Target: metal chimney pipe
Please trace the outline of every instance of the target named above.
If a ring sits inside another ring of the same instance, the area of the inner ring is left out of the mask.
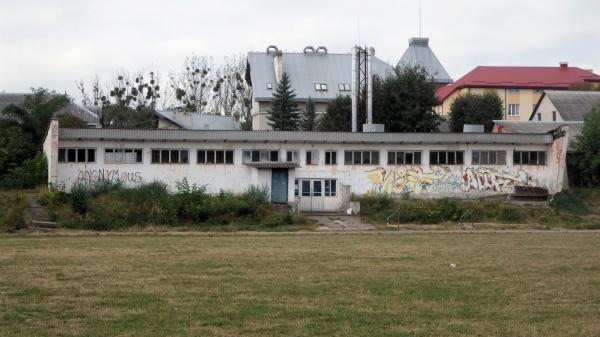
[[[357,106],[358,102],[357,95],[358,90],[357,85],[357,68],[358,46],[354,46],[352,49],[352,63],[351,61],[352,66],[351,77],[352,75],[351,84],[351,96],[352,104],[351,127],[353,133],[357,132]]]
[[[373,80],[373,73],[372,69],[373,59],[375,53],[375,49],[373,47],[369,47],[367,57],[368,57],[367,80],[367,124],[373,124],[372,115],[373,111],[372,110],[372,106],[373,88],[372,84]]]

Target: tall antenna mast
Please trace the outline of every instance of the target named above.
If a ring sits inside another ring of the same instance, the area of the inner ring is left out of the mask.
[[[422,35],[422,0],[419,0],[419,36],[421,39]]]
[[[357,33],[358,41],[357,45],[360,45],[361,44],[360,27],[360,18],[361,17],[357,16]]]

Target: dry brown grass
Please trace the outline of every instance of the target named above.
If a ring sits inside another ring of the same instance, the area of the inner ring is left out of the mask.
[[[600,334],[600,249],[600,234],[422,234],[414,235],[388,234],[384,235],[323,235],[87,236],[76,237],[0,236],[0,336],[310,336],[591,336]],[[454,270],[448,267],[450,261],[458,264]]]

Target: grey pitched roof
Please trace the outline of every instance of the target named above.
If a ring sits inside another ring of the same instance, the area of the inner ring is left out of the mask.
[[[448,84],[453,82],[449,75],[437,57],[428,45],[429,38],[418,38],[414,37],[409,40],[409,46],[397,64],[399,66],[411,66],[409,67],[419,66],[424,67],[428,73],[432,76],[435,82],[441,84]]]
[[[494,123],[507,129],[514,133],[529,134],[536,134],[547,133],[552,131],[562,126],[569,126],[573,132],[579,133],[584,123],[580,121],[551,122],[531,121],[519,121],[497,120],[493,120]]]
[[[352,60],[350,52],[346,54],[320,53],[293,53],[283,52],[283,70],[289,75],[292,86],[296,93],[298,101],[305,101],[310,97],[317,102],[329,101],[335,99],[339,93],[349,95],[349,91],[339,91],[338,83],[351,84],[351,64]],[[258,101],[270,101],[277,84],[272,53],[258,52],[250,52],[247,56],[254,97]],[[375,57],[373,64],[373,73],[383,77],[392,70],[392,66]],[[328,91],[315,91],[315,83],[326,83]],[[272,83],[272,90],[267,89],[266,83]]]
[[[585,116],[596,106],[600,106],[600,91],[569,91],[547,90],[543,93],[553,104],[556,107],[557,111],[565,121],[583,121]]]
[[[236,123],[232,117],[230,116],[210,115],[197,113],[189,113],[172,110],[161,110],[155,112],[158,117],[166,119],[177,125],[183,129],[194,130],[240,130],[240,123]]]
[[[366,133],[332,132],[275,131],[227,131],[205,130],[159,129],[154,130],[130,129],[75,129],[59,128],[59,138],[65,140],[129,140],[134,141],[157,140],[168,142],[194,141],[199,142],[237,142],[260,143],[274,142],[281,143],[306,143],[321,144],[325,143],[336,144],[410,144],[448,144],[467,143],[490,144],[553,144],[553,134],[527,134],[457,133]]]
[[[573,149],[574,142],[571,140],[580,135],[584,124],[584,122],[580,121],[547,122],[529,121],[517,121],[497,120],[492,121],[498,125],[503,127],[509,131],[516,134],[546,134],[563,126],[569,126],[570,137],[569,150]]]
[[[96,126],[99,125],[99,118],[97,114],[82,106],[74,102],[70,102],[69,104],[60,110],[57,114],[68,114],[79,118],[88,124]],[[0,119],[2,116],[2,110],[7,106],[13,104],[17,105],[23,103],[23,102],[28,94],[22,93],[0,93]]]

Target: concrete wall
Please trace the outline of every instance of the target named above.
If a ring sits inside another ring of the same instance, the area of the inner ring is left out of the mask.
[[[480,94],[487,92],[495,92],[502,99],[503,105],[503,119],[508,120],[513,120],[517,121],[524,120],[528,120],[542,94],[542,92],[535,89],[520,89],[516,92],[512,92],[507,88],[463,88],[456,91],[449,96],[439,105],[434,108],[435,111],[440,114],[445,116],[449,114],[451,105],[456,98],[467,93]],[[508,116],[508,104],[520,104],[519,112],[520,112],[519,116]]]
[[[58,161],[59,127],[59,123],[57,119],[52,119],[47,132],[47,134],[43,144],[43,150],[46,156],[48,169],[48,181],[49,185],[56,185],[58,178]]]
[[[449,145],[385,145],[319,144],[289,143],[204,143],[182,142],[82,141],[74,140],[51,142],[48,137],[44,149],[50,158],[56,158],[57,147],[96,148],[96,163],[57,163],[55,177],[52,169],[49,170],[50,180],[59,188],[66,189],[78,182],[91,182],[103,179],[131,184],[145,183],[158,180],[173,186],[185,177],[192,183],[206,185],[209,192],[214,193],[224,190],[241,193],[251,185],[271,186],[271,169],[259,169],[242,164],[242,150],[250,149],[280,150],[280,158],[285,158],[285,150],[299,150],[300,167],[289,169],[288,199],[291,203],[294,199],[294,180],[299,179],[337,179],[338,196],[325,198],[326,210],[338,209],[347,201],[341,198],[343,186],[349,186],[346,194],[353,193],[359,195],[384,192],[422,198],[453,197],[472,198],[497,194],[511,193],[516,185],[525,185],[547,187],[552,194],[560,191],[564,183],[564,162],[567,148],[566,139],[560,138],[551,146],[453,144]],[[104,148],[143,148],[143,164],[108,164],[104,162]],[[234,165],[216,165],[196,164],[196,149],[234,149]],[[189,149],[189,164],[150,164],[152,148]],[[507,152],[507,165],[471,165],[471,154],[472,150],[503,150]],[[380,165],[344,165],[344,150],[379,150]],[[429,150],[465,150],[464,165],[429,165]],[[422,165],[387,165],[387,150],[422,150]],[[514,150],[546,151],[548,164],[544,166],[522,165],[512,165],[512,159]],[[319,150],[319,165],[305,165],[306,150]],[[324,151],[337,151],[337,165],[324,165]]]

